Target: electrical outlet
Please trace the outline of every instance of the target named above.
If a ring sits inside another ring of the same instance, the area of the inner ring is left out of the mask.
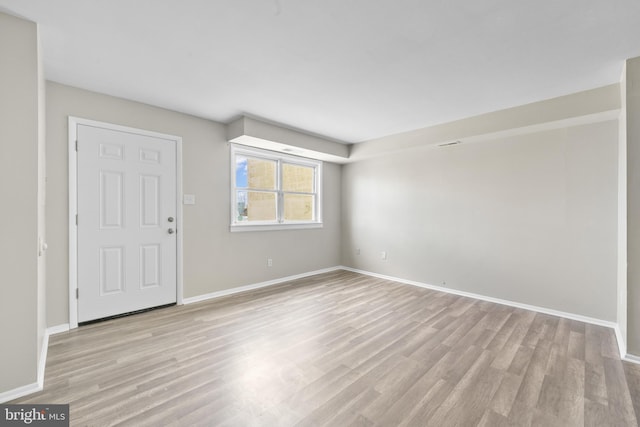
[[[382,251],[381,254],[381,258],[382,260],[386,260],[387,258],[387,253],[386,251]]]
[[[271,258],[268,258],[267,261],[267,265],[268,267],[272,267],[273,266],[273,262]]]
[[[356,251],[356,255],[360,255],[361,253],[361,252],[360,248],[357,248]]]
[[[442,286],[446,286],[446,281],[442,281]]]

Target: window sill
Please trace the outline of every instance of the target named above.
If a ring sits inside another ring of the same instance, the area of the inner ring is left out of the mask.
[[[258,225],[246,224],[234,224],[230,226],[230,232],[239,232],[262,231],[292,230],[307,229],[315,229],[323,227],[323,223],[319,222],[315,222],[313,223],[303,223],[281,224],[262,224]]]

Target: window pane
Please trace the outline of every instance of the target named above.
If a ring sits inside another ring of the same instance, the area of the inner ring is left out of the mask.
[[[237,188],[247,188],[247,181],[248,177],[247,172],[247,166],[248,158],[241,156],[236,156],[236,162],[235,179]]]
[[[247,192],[246,215],[248,221],[276,221],[276,193],[252,192]]]
[[[255,221],[275,221],[276,217],[276,193],[268,193],[244,191],[238,191],[236,198],[237,205],[236,210],[236,216],[235,220],[238,222]]]
[[[314,196],[312,195],[284,194],[284,219],[291,221],[313,221]]]
[[[277,163],[274,161],[261,159],[249,158],[247,160],[247,187],[253,189],[276,190],[276,171]]]
[[[234,220],[238,222],[246,221],[248,220],[247,213],[248,209],[247,202],[247,191],[237,191],[236,196],[236,203],[235,216]]]
[[[310,193],[314,192],[314,168],[311,167],[282,163],[282,191],[301,192],[305,192]]]

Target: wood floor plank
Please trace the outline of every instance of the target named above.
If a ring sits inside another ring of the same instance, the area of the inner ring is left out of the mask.
[[[490,352],[482,351],[477,356],[473,364],[469,366],[464,375],[458,380],[454,377],[452,383],[456,384],[451,392],[429,420],[429,424],[438,425],[444,425],[448,423],[452,425],[478,425],[501,380],[502,373],[490,367],[492,357]],[[459,410],[462,404],[465,410]]]
[[[614,426],[613,421],[610,417],[607,405],[592,401],[589,399],[585,398],[585,418],[584,427],[603,427]]]
[[[640,390],[640,368],[622,365],[612,329],[342,271],[337,271],[187,306],[176,306],[82,327],[50,338],[44,390],[11,403],[69,403],[72,426],[370,426],[530,426],[534,425],[637,426],[636,415]]]
[[[502,378],[502,380],[498,389],[494,395],[489,406],[490,410],[494,413],[500,415],[506,419],[513,405],[517,392],[520,387],[523,377],[521,376],[515,375],[510,372],[505,372]],[[495,414],[486,414],[488,418],[493,418]]]
[[[489,409],[485,413],[482,418],[478,424],[478,427],[507,427],[515,425],[510,423],[508,419],[504,416],[493,411]]]
[[[638,418],[638,414],[640,414],[640,365],[635,363],[623,362],[623,366],[625,373],[626,380],[629,388],[630,394],[635,412],[636,418]]]
[[[628,391],[628,387],[621,361],[604,356],[603,360],[608,399],[609,416],[616,425],[637,425],[635,414],[631,397]]]

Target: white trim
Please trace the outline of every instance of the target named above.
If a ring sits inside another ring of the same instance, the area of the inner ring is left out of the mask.
[[[77,213],[77,153],[75,150],[75,145],[77,138],[77,124],[83,120],[69,116],[68,121],[68,131],[69,135],[68,146],[68,168],[69,172],[68,179],[68,185],[69,219],[68,223],[69,233],[69,269],[68,273],[69,277],[69,292],[68,296],[69,308],[69,322],[70,328],[78,328],[77,311],[77,301],[76,297],[77,281],[77,227],[75,221],[75,216]]]
[[[627,180],[627,151],[626,92],[626,61],[623,66],[620,84],[621,104],[620,113],[618,117],[618,163],[617,198],[618,213],[617,230],[617,316],[618,327],[616,333],[621,355],[624,357],[626,353],[628,324],[628,282],[628,258],[627,193],[628,189]]]
[[[44,386],[45,371],[48,351],[49,339],[51,335],[53,335],[69,331],[69,324],[61,324],[52,327],[46,328],[43,340],[40,357],[38,365],[37,382],[39,389],[38,391],[42,390]]]
[[[596,325],[615,329],[618,325],[614,322],[593,318],[577,314],[560,311],[543,307],[536,306],[497,298],[489,297],[478,294],[447,288],[431,285],[425,283],[409,280],[394,277],[366,271],[343,266],[342,265],[341,269],[374,277],[428,289],[475,299],[523,309],[583,322]]]
[[[55,326],[46,328],[43,340],[41,351],[40,359],[38,364],[37,381],[39,389],[38,391],[42,390],[44,386],[44,382],[45,372],[48,350],[49,340],[50,336],[61,333],[69,331],[69,324],[61,324]]]
[[[49,336],[54,335],[65,332],[68,332],[70,329],[70,325],[67,323],[63,324],[62,324],[50,327],[47,328],[46,331]]]
[[[69,329],[78,328],[76,291],[77,287],[77,227],[75,222],[77,211],[77,153],[75,149],[77,137],[77,125],[85,125],[169,140],[176,143],[176,201],[177,205],[176,218],[177,227],[176,276],[176,301],[179,305],[183,304],[183,245],[182,176],[182,137],[109,123],[69,116],[68,121],[68,129],[69,137],[68,141],[69,197]]]
[[[238,232],[261,231],[291,230],[306,229],[323,228],[323,223],[319,222],[314,222],[312,223],[303,223],[297,224],[293,223],[285,224],[256,225],[252,224],[236,224],[230,226],[230,232]]]
[[[184,298],[184,304],[190,304],[235,294],[248,291],[267,287],[311,276],[335,271],[343,269],[343,267],[337,266],[328,268],[290,276],[263,282],[233,288],[188,298]]]
[[[49,338],[50,334],[48,329],[46,329],[44,335],[41,349],[40,356],[38,363],[37,378],[37,383],[40,391],[44,386],[44,382],[46,362],[47,358]]]
[[[630,363],[639,364],[640,366],[640,357],[638,356],[628,354],[627,353],[623,359],[623,360]]]
[[[33,383],[0,393],[0,404],[14,400],[27,395],[41,391],[42,388],[37,381]]]
[[[177,250],[176,254],[177,258],[176,267],[177,305],[183,305],[183,236],[184,232],[183,221],[183,168],[182,145],[182,137],[174,137],[176,142],[176,204],[177,202],[176,211],[177,216],[176,221],[177,233],[176,231],[177,245]]]
[[[623,359],[624,360],[627,354],[626,344],[623,338],[619,324],[615,323],[614,329],[621,359]]]

